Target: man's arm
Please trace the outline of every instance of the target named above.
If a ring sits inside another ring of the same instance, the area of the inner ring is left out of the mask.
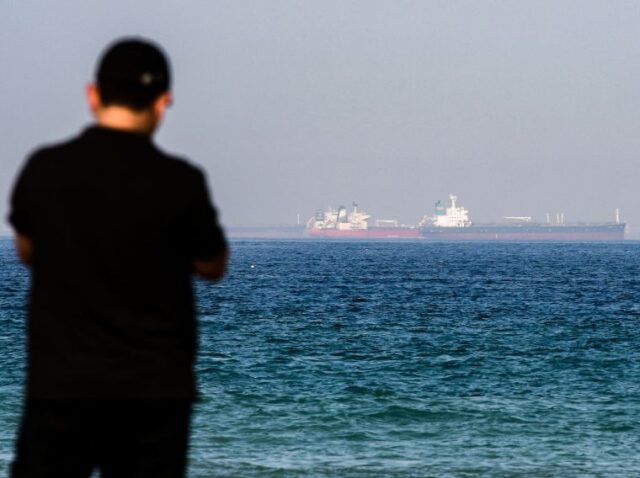
[[[26,265],[31,265],[33,258],[33,246],[32,239],[28,236],[20,233],[16,233],[15,239],[16,249],[19,257],[22,263]]]
[[[193,269],[197,275],[207,280],[216,281],[222,279],[225,274],[229,255],[229,251],[226,247],[221,253],[208,260],[196,260],[192,262]]]
[[[192,197],[185,215],[185,220],[189,242],[189,252],[192,259],[192,269],[194,273],[207,280],[216,281],[222,279],[225,273],[229,254],[229,248],[223,231],[218,221],[218,216],[209,194],[204,174],[199,170],[194,170],[193,185],[189,187]]]
[[[16,179],[10,198],[10,212],[8,218],[9,223],[11,224],[15,233],[15,246],[20,261],[26,265],[31,265],[33,261],[33,225],[35,213],[35,202],[38,195],[38,188],[36,179],[39,173],[38,167],[40,154],[36,153],[27,159],[25,164]]]

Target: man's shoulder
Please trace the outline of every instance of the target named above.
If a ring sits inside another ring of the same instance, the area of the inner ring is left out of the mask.
[[[204,178],[205,174],[203,170],[189,159],[172,153],[168,153],[155,145],[155,148],[160,160],[168,171],[177,178],[182,178],[188,181],[198,182]]]
[[[26,158],[26,168],[33,171],[46,169],[48,167],[54,167],[59,166],[51,160],[67,158],[73,150],[77,148],[79,141],[79,135],[55,142],[46,143],[35,148],[29,152]]]
[[[87,136],[87,131],[86,131],[56,142],[46,143],[37,147],[30,152],[27,156],[28,162],[39,163],[48,162],[48,160],[57,159],[63,160],[80,154],[84,155],[89,150],[93,149],[95,146]],[[204,176],[203,170],[186,157],[172,153],[166,151],[152,142],[149,142],[155,161],[161,164],[175,174],[195,179]]]

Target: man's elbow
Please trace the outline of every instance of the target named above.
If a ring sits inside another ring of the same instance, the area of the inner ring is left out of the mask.
[[[32,241],[30,237],[23,234],[17,233],[15,240],[17,253],[20,261],[26,265],[31,265],[33,260],[33,245]]]
[[[194,272],[201,278],[212,281],[217,281],[222,279],[226,272],[229,253],[226,250],[224,253],[209,260],[197,260],[193,262]]]
[[[196,274],[201,278],[210,281],[217,281],[221,280],[224,276],[226,272],[226,266],[217,266],[215,267],[207,266],[200,268],[196,268]]]

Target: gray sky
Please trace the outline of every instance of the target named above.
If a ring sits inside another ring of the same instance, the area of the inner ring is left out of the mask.
[[[83,86],[91,78],[97,57],[107,42],[124,35],[142,35],[159,41],[171,55],[175,76],[175,104],[157,139],[165,149],[187,155],[206,170],[225,224],[294,222],[298,212],[306,220],[316,209],[355,201],[372,215],[414,223],[453,191],[476,222],[495,221],[505,215],[532,215],[542,221],[546,212],[564,211],[567,220],[612,220],[616,206],[627,221],[640,225],[640,3],[636,1],[541,0],[469,1],[338,0],[296,1],[194,0],[190,1],[2,0],[0,7],[0,98],[0,187],[2,216],[13,178],[26,153],[35,146],[70,136],[90,122],[83,98]]]

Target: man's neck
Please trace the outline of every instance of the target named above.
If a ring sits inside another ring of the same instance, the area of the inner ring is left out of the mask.
[[[112,105],[101,108],[95,115],[97,124],[102,127],[111,129],[115,129],[135,133],[150,135],[154,132],[157,124],[157,119],[152,111],[147,110],[139,111],[135,111],[125,107]]]

